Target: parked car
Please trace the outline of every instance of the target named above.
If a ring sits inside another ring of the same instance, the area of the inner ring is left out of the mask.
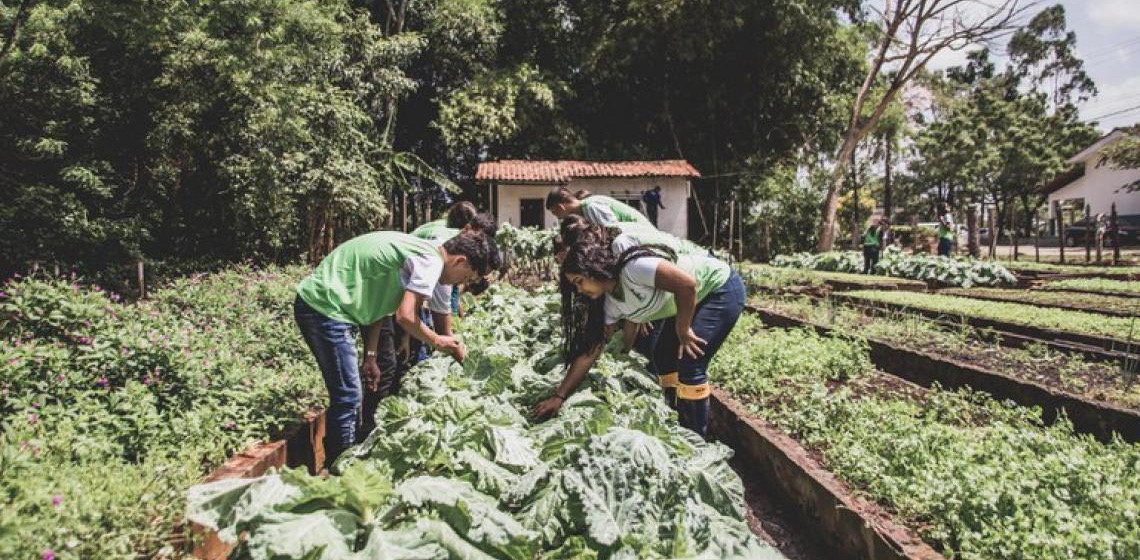
[[[1070,224],[1065,224],[1065,245],[1072,247],[1085,245],[1087,234],[1095,245],[1096,217],[1087,217]],[[1118,226],[1120,230],[1119,236],[1122,245],[1130,245],[1140,243],[1140,224],[1132,223],[1125,220],[1118,220]],[[1113,233],[1109,226],[1105,234],[1104,246],[1111,246],[1113,242]]]

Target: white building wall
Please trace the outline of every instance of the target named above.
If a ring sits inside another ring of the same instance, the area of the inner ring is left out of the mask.
[[[657,186],[662,187],[662,204],[666,207],[658,212],[658,228],[682,238],[687,238],[688,226],[687,222],[688,214],[689,180],[677,177],[647,177],[643,178],[575,178],[566,187],[573,191],[585,189],[594,194],[605,195],[617,198],[630,198],[639,199],[643,192]],[[545,199],[548,192],[558,184],[505,184],[499,183],[498,188],[497,215],[500,222],[506,222],[518,227],[520,223],[520,200],[527,198]],[[544,212],[545,226],[551,228],[558,226],[552,213]]]
[[[1140,214],[1140,192],[1126,192],[1122,186],[1140,180],[1140,169],[1115,169],[1105,165],[1097,166],[1097,157],[1092,157],[1085,161],[1085,175],[1049,195],[1049,207],[1050,217],[1055,219],[1053,202],[1083,198],[1086,204],[1090,206],[1092,215],[1100,213],[1109,214],[1112,203],[1116,203],[1118,216]]]

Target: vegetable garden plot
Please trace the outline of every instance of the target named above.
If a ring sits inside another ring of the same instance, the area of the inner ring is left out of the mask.
[[[1036,306],[1049,307],[1124,317],[1140,316],[1140,298],[1135,298],[1101,294],[1081,293],[1062,291],[1018,290],[987,288],[972,288],[970,289],[950,289],[939,291],[943,295],[963,296],[976,299],[1031,304]]]
[[[1137,372],[1123,368],[1119,363],[1107,361],[1088,361],[1078,355],[1056,351],[1042,345],[1017,348],[1006,346],[984,332],[966,325],[950,328],[919,315],[899,312],[884,316],[866,314],[862,310],[832,302],[801,298],[753,298],[754,304],[764,309],[859,336],[959,362],[1096,401],[1106,402],[1122,407],[1140,410],[1140,383],[1136,383]]]
[[[826,286],[836,290],[870,289],[924,291],[928,288],[924,282],[894,277],[837,272],[830,272],[793,268],[787,268],[756,264],[749,264],[741,267],[741,273],[751,292],[759,290],[778,293],[811,291]]]
[[[513,558],[782,558],[779,553],[755,540],[743,518],[741,481],[725,462],[732,452],[679,427],[650,376],[632,358],[603,357],[585,386],[566,402],[559,417],[535,425],[524,415],[558,383],[562,373],[556,345],[557,301],[550,295],[528,296],[517,290],[497,288],[482,309],[463,321],[462,333],[471,351],[463,367],[442,356],[430,359],[410,372],[400,396],[383,400],[377,413],[377,429],[336,465],[341,475],[322,480],[292,470],[256,479],[199,486],[191,490],[188,517],[232,539],[245,530],[250,536],[235,552],[234,558]]]
[[[1049,291],[1066,291],[1096,293],[1121,296],[1140,297],[1140,281],[1115,280],[1100,278],[1072,278],[1046,281],[1038,289]]]
[[[0,557],[79,559],[178,557],[180,543],[171,543],[184,508],[183,491],[250,442],[263,441],[307,412],[322,408],[326,398],[321,378],[293,325],[290,305],[301,269],[236,267],[219,273],[183,278],[155,292],[150,300],[129,305],[116,302],[119,297],[63,279],[23,278],[0,287],[0,377],[5,385],[0,396],[0,493],[7,499],[0,517]]]
[[[971,319],[979,319],[996,323],[1037,329],[1062,335],[1069,333],[1083,336],[1078,338],[1097,339],[1102,341],[1109,347],[1119,350],[1126,349],[1130,336],[1134,341],[1140,333],[1134,332],[1137,327],[1130,318],[1110,317],[1092,313],[1038,307],[1031,305],[976,300],[962,297],[904,292],[886,292],[852,291],[841,296],[856,301],[881,303]]]
[[[820,456],[830,470],[857,491],[888,506],[928,541],[951,558],[989,560],[1140,558],[1140,446],[1118,442],[1102,444],[1090,437],[1074,435],[1066,422],[1044,427],[1036,411],[997,402],[979,393],[935,390],[914,392],[871,370],[866,347],[857,340],[819,336],[808,330],[763,329],[755,317],[743,317],[709,373],[714,381],[748,406],[751,413],[786,432]]]
[[[1016,277],[1000,264],[963,257],[948,258],[925,255],[911,255],[891,246],[883,251],[874,272],[890,276],[932,282],[943,285],[964,287],[1014,285],[1017,281]],[[852,251],[816,254],[804,253],[777,256],[771,263],[775,266],[852,273],[860,273],[863,269],[863,258],[860,253]]]

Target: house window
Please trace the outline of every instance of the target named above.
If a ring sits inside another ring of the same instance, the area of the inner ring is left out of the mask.
[[[544,199],[538,198],[525,198],[520,200],[520,227],[529,227],[544,228]]]
[[[638,211],[644,213],[641,196],[640,194],[613,194],[611,197],[632,207]]]

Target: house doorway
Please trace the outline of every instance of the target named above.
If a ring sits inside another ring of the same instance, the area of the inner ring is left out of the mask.
[[[527,227],[544,228],[544,214],[545,210],[544,205],[544,199],[536,198],[525,198],[520,200],[520,227]]]

